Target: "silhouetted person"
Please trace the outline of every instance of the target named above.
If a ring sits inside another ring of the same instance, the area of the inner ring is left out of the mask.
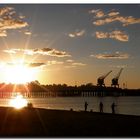
[[[99,105],[100,111],[102,114],[103,112],[103,103],[101,101]]]
[[[115,106],[116,106],[114,102],[113,102],[111,106],[112,112],[112,114],[115,114]]]
[[[89,103],[85,102],[85,111],[87,111],[87,108],[88,104]]]

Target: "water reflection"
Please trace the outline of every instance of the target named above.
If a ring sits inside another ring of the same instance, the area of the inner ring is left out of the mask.
[[[77,111],[82,110],[84,110],[84,104],[86,100],[88,102],[88,106],[87,110],[90,111],[91,109],[95,112],[99,112],[99,105],[100,101],[102,101],[104,105],[104,112],[111,113],[111,105],[113,101],[117,106],[116,109],[116,113],[123,114],[129,114],[136,115],[140,115],[140,97],[136,96],[131,97],[129,96],[125,96],[121,97],[121,96],[119,97],[56,97],[38,98],[28,98],[28,101],[32,103],[34,107],[44,108],[51,109],[60,109],[69,110],[72,108]],[[0,106],[9,106],[9,104],[8,104],[10,99],[0,99]]]

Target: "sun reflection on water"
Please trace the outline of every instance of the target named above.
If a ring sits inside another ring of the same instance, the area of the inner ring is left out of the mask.
[[[18,94],[18,95],[10,100],[9,104],[12,108],[13,107],[17,109],[20,109],[27,106],[28,103],[26,99],[22,97],[24,96],[20,95],[22,94]]]

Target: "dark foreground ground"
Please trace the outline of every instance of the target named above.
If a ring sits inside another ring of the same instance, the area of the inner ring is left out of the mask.
[[[47,137],[58,138],[62,137],[67,138],[73,138],[73,137],[77,138],[106,137],[128,137],[135,137],[140,137],[140,116],[120,115],[116,115],[103,113],[103,114],[99,113],[89,112],[82,112],[66,111],[54,110],[38,109],[34,108],[30,109],[29,108],[25,108],[21,110],[18,110],[11,108],[0,107],[0,137],[43,137],[41,138]]]

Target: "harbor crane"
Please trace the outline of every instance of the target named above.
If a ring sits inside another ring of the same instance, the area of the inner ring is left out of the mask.
[[[112,81],[111,87],[118,87],[119,89],[119,86],[118,81],[121,73],[123,69],[124,68],[121,68],[117,75],[115,75],[117,76],[113,78]]]
[[[97,80],[97,86],[104,86],[105,87],[104,79],[112,72],[112,70],[110,71],[106,74],[102,76],[100,76]]]

